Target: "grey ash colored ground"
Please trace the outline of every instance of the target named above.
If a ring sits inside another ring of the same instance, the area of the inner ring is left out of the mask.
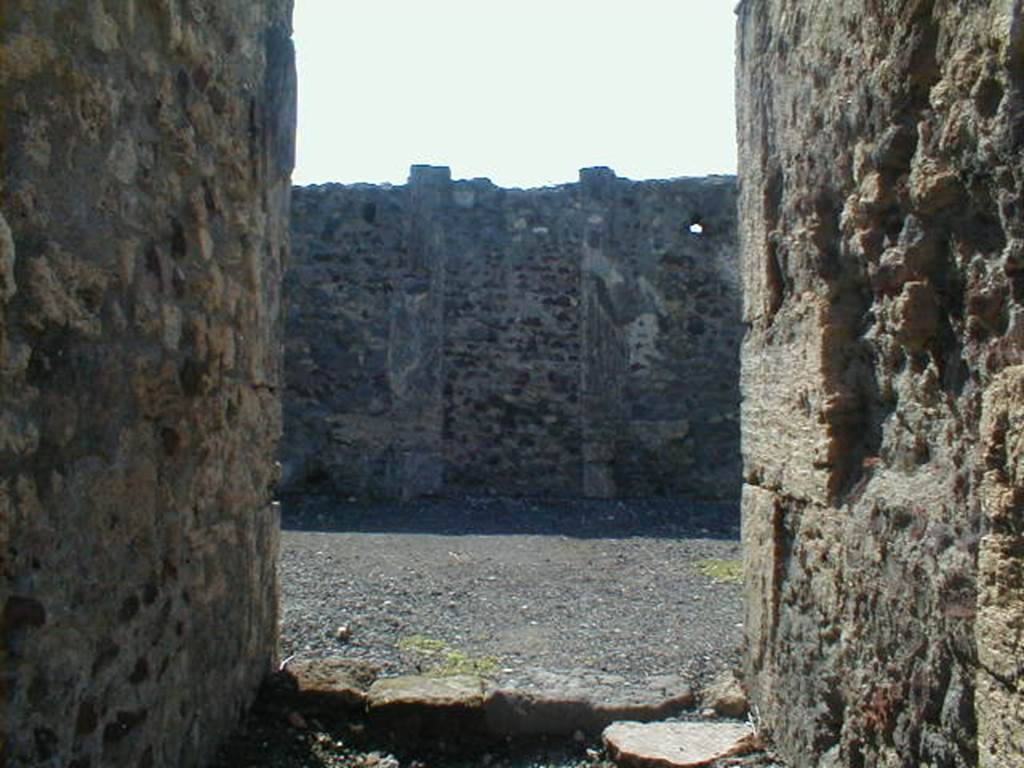
[[[740,584],[735,580],[716,581],[704,572],[708,563],[740,559],[738,505],[724,502],[449,499],[372,505],[306,496],[284,500],[280,572],[282,583],[282,658],[306,659],[339,655],[378,663],[385,675],[412,673],[451,664],[480,668],[498,679],[513,680],[532,667],[556,672],[581,671],[621,675],[625,686],[654,675],[678,674],[697,690],[717,672],[737,665],[741,633]],[[264,696],[245,727],[225,748],[218,766],[473,766],[600,768],[611,765],[597,743],[562,740],[503,746],[488,753],[461,758],[389,754],[387,746],[366,742],[357,722],[310,723],[308,730],[291,727],[272,693]],[[722,765],[773,765],[762,757],[749,757]],[[338,627],[347,627],[352,635],[339,639]]]
[[[648,675],[680,674],[697,684],[737,662],[741,633],[740,586],[737,580],[715,581],[701,570],[710,561],[740,559],[738,509],[729,503],[542,501],[477,498],[415,502],[372,507],[305,498],[285,504],[280,569],[283,589],[282,656],[300,659],[340,655],[377,662],[386,674],[412,673],[445,660],[428,652],[443,643],[447,651],[494,666],[498,675],[512,675],[531,666],[558,672],[582,669],[614,673],[638,682]],[[351,638],[338,640],[338,627],[349,627]]]

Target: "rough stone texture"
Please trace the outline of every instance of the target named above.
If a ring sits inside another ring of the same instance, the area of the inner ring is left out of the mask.
[[[550,735],[568,736],[577,732],[596,733],[616,720],[650,721],[677,715],[694,704],[694,695],[683,677],[674,675],[661,675],[648,678],[641,686],[615,674],[582,669],[569,673],[556,673],[540,669],[528,669],[516,675],[515,679],[504,678],[488,686],[484,704],[487,730],[495,737]]]
[[[615,720],[650,721],[678,715],[694,705],[694,696],[683,678],[675,675],[653,676],[639,686],[618,675],[581,670],[568,674],[536,669],[525,670],[512,680],[506,678],[496,681],[471,675],[439,676],[412,675],[378,678],[379,668],[361,661],[339,657],[292,663],[288,669],[294,702],[301,700],[302,711],[335,715],[366,709],[377,729],[403,739],[407,725],[420,734],[426,726],[439,727],[447,736],[468,738],[482,743],[527,736],[569,736],[581,732],[596,734]]]
[[[286,669],[295,682],[296,692],[306,704],[318,709],[336,713],[337,710],[361,710],[366,707],[369,689],[376,681],[380,672],[380,667],[364,661],[342,658],[321,658],[315,660],[294,662]]]
[[[468,748],[486,742],[484,718],[484,683],[480,678],[467,675],[448,677],[406,676],[380,679],[373,683],[367,695],[367,709],[370,727],[379,737],[407,748],[414,748],[423,742],[440,751],[447,751],[453,747]]]
[[[660,496],[682,495],[735,496],[739,491],[738,407],[739,283],[734,213],[735,181],[727,177],[649,182],[621,180],[606,168],[585,169],[579,183],[534,190],[501,189],[482,179],[452,182],[447,168],[416,166],[406,186],[332,185],[295,189],[292,221],[294,259],[286,277],[287,327],[284,464],[287,489],[300,490],[322,485],[345,494],[409,497],[437,492],[517,495]]]
[[[746,724],[714,722],[664,722],[654,723],[618,722],[609,726],[603,733],[603,741],[615,761],[621,765],[637,768],[697,768],[710,765],[718,759],[751,751],[754,747],[751,729]]]
[[[980,544],[979,561],[979,598],[976,625],[979,669],[975,694],[979,731],[979,747],[982,765],[1024,765],[1024,524],[1024,366],[1019,365],[1007,369],[994,379],[984,394],[981,427],[982,472],[981,493],[987,531]]]
[[[712,682],[701,694],[702,705],[711,709],[717,714],[728,717],[740,718],[746,716],[748,709],[748,702],[747,697],[735,673],[730,670],[717,676]]]
[[[401,706],[416,707],[443,708],[449,707],[478,709],[483,706],[483,683],[480,678],[466,675],[447,677],[406,676],[380,679],[371,684],[368,694],[368,705],[370,710]]]
[[[1024,500],[1021,467],[1021,367],[1024,355],[1024,219],[1022,206],[1024,121],[1024,27],[1019,0],[984,3],[935,3],[928,0],[746,1],[739,6],[738,61],[741,239],[748,335],[743,350],[744,532],[747,562],[747,680],[766,727],[794,766],[1024,766],[1022,711]]]
[[[278,283],[285,248],[294,115],[294,75],[289,0],[210,0],[143,2],[7,0],[0,21],[0,597],[2,608],[0,762],[11,766],[200,765],[236,719],[274,660],[277,628],[276,554],[279,518],[267,491],[277,481],[272,456],[279,429]]]

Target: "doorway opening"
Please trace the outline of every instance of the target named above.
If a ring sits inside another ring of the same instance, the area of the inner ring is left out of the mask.
[[[602,167],[581,172],[579,183],[524,189],[504,189],[483,178],[454,182],[446,168],[415,166],[408,183],[324,185],[296,189],[293,201],[293,255],[285,289],[286,365],[282,558],[283,605],[282,654],[302,683],[342,660],[365,679],[477,680],[490,729],[505,736],[579,736],[586,743],[606,723],[625,715],[652,720],[712,705],[710,683],[736,663],[740,632],[738,389],[739,303],[732,177],[631,182]],[[555,718],[552,701],[569,702]]]

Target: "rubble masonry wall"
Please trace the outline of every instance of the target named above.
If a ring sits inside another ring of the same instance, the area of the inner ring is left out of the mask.
[[[203,764],[249,703],[262,677],[275,666],[277,627],[276,556],[279,522],[269,494],[277,479],[273,453],[280,428],[280,365],[279,282],[288,244],[288,202],[293,149],[295,80],[288,0],[212,0],[137,2],[7,0],[0,19],[0,589],[0,763],[15,766],[191,766]]]
[[[793,766],[1024,766],[1024,326],[1024,24],[1020,2],[944,3],[929,0],[745,1],[738,7],[738,114],[741,186],[740,209],[746,336],[742,359],[747,679],[765,724]]]
[[[742,335],[735,227],[735,183],[730,177],[632,182],[601,168],[582,171],[580,183],[540,189],[502,189],[485,180],[452,181],[447,168],[414,167],[408,186],[330,185],[294,189],[293,260],[286,277],[287,324],[284,462],[287,488],[395,498],[440,493],[606,497],[695,495],[737,498],[739,487],[738,349]]]

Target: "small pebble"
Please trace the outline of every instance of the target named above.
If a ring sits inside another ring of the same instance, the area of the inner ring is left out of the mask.
[[[352,636],[352,631],[350,627],[346,625],[343,625],[338,627],[335,633],[336,639],[341,642],[348,642]]]

